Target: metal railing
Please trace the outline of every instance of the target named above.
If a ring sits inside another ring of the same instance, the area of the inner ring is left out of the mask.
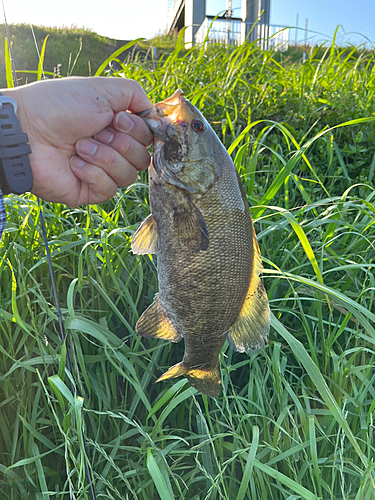
[[[236,20],[222,19],[217,19],[213,21],[214,18],[206,17],[204,21],[198,30],[195,36],[195,43],[202,44],[205,40],[208,33],[207,42],[210,43],[225,43],[229,45],[241,45],[241,23]]]
[[[167,23],[168,25],[168,29],[169,31],[170,27],[174,20],[177,14],[180,9],[183,2],[183,0],[174,0],[171,2],[167,2],[169,3],[168,8],[168,14],[167,12],[168,19]]]
[[[251,41],[255,41],[262,49],[273,48],[280,51],[287,51],[290,41],[290,28],[271,25],[244,22],[239,19],[218,18],[214,20],[215,17],[207,16],[195,35],[195,42],[201,44],[205,42],[210,44],[221,43],[228,45],[235,46],[241,45],[246,40]]]

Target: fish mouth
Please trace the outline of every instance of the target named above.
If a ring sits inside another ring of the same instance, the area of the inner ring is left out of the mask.
[[[175,93],[173,95],[157,104],[159,107],[164,108],[167,106],[175,106],[180,105],[184,103],[185,99],[183,95],[183,91],[181,89],[177,89]],[[167,112],[167,109],[164,110]]]
[[[152,107],[138,113],[136,113],[139,117],[143,118],[155,111],[158,116],[161,117],[170,115],[174,110],[171,110],[171,106],[172,107],[178,106],[184,103],[185,99],[182,90],[178,89],[172,96],[158,103]]]
[[[166,129],[172,122],[171,118],[160,116],[157,106],[136,114],[140,116],[150,129],[154,136],[154,144],[156,138],[165,141],[166,137]]]
[[[149,108],[141,112],[137,113],[134,113],[141,118],[143,118],[155,108],[153,107],[151,108]]]
[[[178,122],[179,112],[185,101],[182,90],[178,89],[173,95],[165,100],[158,103],[152,107],[136,114],[143,119],[157,139],[165,141],[166,137],[166,130],[170,124]]]

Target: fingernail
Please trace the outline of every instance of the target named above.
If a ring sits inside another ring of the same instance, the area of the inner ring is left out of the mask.
[[[77,147],[77,151],[81,154],[88,155],[94,155],[97,150],[98,146],[96,143],[88,139],[78,140],[76,147]]]
[[[119,112],[116,116],[115,123],[118,130],[122,132],[128,132],[134,127],[134,123],[132,119],[130,118],[129,113],[125,112]]]
[[[105,144],[110,144],[112,141],[114,137],[114,134],[107,129],[104,129],[95,135],[95,139]]]
[[[76,156],[70,159],[70,163],[71,167],[80,169],[81,168],[86,164],[86,162],[80,158]]]

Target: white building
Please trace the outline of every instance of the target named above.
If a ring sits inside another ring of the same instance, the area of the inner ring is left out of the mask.
[[[189,45],[203,42],[210,26],[211,26],[210,39],[218,42],[222,41],[228,44],[237,45],[246,40],[261,40],[267,39],[274,34],[272,28],[269,24],[270,16],[270,0],[241,0],[241,6],[240,17],[236,17],[232,16],[231,1],[227,1],[227,10],[224,16],[219,18],[214,21],[212,16],[206,16],[206,0],[174,0],[169,11],[168,32],[172,33],[186,27],[185,36],[185,43]]]

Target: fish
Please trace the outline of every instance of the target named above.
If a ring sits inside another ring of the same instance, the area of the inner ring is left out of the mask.
[[[255,351],[263,347],[268,337],[270,326],[270,310],[266,291],[261,281],[262,263],[259,247],[250,214],[248,202],[237,171],[230,156],[204,116],[183,94],[180,88],[170,97],[139,114],[154,134],[152,163],[149,169],[149,194],[151,213],[139,226],[132,239],[132,253],[140,255],[156,253],[159,290],[153,303],[143,312],[136,325],[136,332],[143,337],[178,342],[184,339],[184,359],[158,378],[157,382],[184,375],[197,391],[213,398],[221,395],[221,379],[219,355],[226,338],[232,348],[240,352]]]

